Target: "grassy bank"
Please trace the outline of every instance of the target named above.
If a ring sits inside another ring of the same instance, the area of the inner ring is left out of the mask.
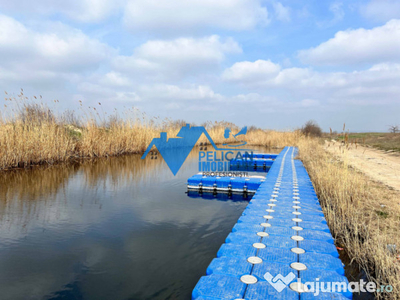
[[[325,134],[323,137],[328,140],[333,139],[337,141],[342,141],[347,140],[348,143],[361,145],[373,147],[381,150],[390,151],[400,152],[400,133],[394,133],[372,132],[367,132],[365,133],[357,133],[335,134]]]
[[[369,280],[373,281],[380,285],[392,285],[394,290],[390,293],[378,293],[376,298],[400,299],[400,262],[398,258],[400,243],[399,229],[400,225],[400,216],[399,193],[390,190],[385,186],[373,182],[363,174],[349,167],[345,161],[338,161],[325,151],[317,140],[303,138],[299,143],[300,158],[306,166],[322,205],[325,216],[338,245],[345,248],[352,262],[357,264],[367,275]],[[397,245],[396,250],[390,245]]]

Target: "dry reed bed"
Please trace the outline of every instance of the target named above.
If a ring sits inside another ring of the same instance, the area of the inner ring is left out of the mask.
[[[106,157],[134,153],[142,153],[154,137],[159,137],[160,131],[166,131],[169,137],[174,137],[179,129],[171,125],[162,127],[150,126],[123,120],[111,126],[100,126],[93,122],[89,122],[83,126],[77,127],[60,123],[44,121],[39,124],[29,124],[19,121],[13,122],[0,122],[0,170],[18,167],[27,167],[37,164],[52,164],[78,158]],[[270,147],[282,147],[288,144],[292,144],[298,137],[298,132],[281,132],[258,130],[247,134],[246,139],[250,145],[266,145]],[[226,143],[224,137],[225,124],[218,124],[208,129],[209,134],[216,144]],[[206,142],[204,135],[198,142]]]
[[[332,232],[336,239],[337,244],[344,247],[351,261],[356,263],[367,275],[368,279],[380,285],[392,285],[394,290],[390,293],[377,293],[377,299],[400,299],[400,270],[399,251],[388,245],[396,245],[400,248],[400,238],[399,234],[400,222],[400,216],[399,193],[390,190],[381,184],[372,182],[369,178],[348,166],[346,161],[339,161],[325,151],[317,140],[304,138],[299,141],[299,154],[308,171],[320,200],[327,221]]]
[[[0,170],[22,167],[27,167],[38,164],[52,164],[82,158],[104,157],[143,152],[154,137],[158,137],[161,131],[166,131],[169,137],[174,137],[185,123],[181,121],[161,120],[156,118],[148,119],[145,114],[138,112],[135,108],[124,111],[121,116],[116,111],[110,115],[101,110],[101,102],[95,107],[84,109],[80,101],[81,117],[77,117],[74,111],[68,111],[60,114],[54,109],[49,109],[48,106],[36,100],[27,100],[22,91],[17,97],[6,97],[5,109],[0,112]],[[253,129],[244,138],[252,145],[261,145],[271,147],[282,147],[288,144],[292,144],[300,137],[300,132],[278,132]],[[216,144],[234,142],[234,138],[224,139],[225,128],[229,127],[233,132],[237,133],[240,129],[233,124],[225,122],[210,122],[203,124]],[[202,136],[199,142],[208,143],[206,137]]]

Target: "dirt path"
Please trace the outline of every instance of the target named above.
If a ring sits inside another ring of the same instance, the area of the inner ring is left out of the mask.
[[[325,141],[325,149],[339,157],[341,160],[346,161],[350,165],[358,169],[373,179],[393,188],[400,191],[400,155],[397,153],[389,153],[385,151],[359,146],[350,146],[350,148],[343,151],[343,147],[340,147],[340,142],[331,142]]]

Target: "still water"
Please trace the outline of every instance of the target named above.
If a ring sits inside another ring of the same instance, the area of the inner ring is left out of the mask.
[[[162,160],[141,160],[139,155],[105,159],[79,164],[0,173],[0,300],[55,299],[116,300],[123,299],[190,299],[191,292],[200,277],[204,275],[207,267],[248,203],[248,199],[206,199],[189,197],[186,193],[186,179],[196,173],[198,157],[195,149],[175,178]]]

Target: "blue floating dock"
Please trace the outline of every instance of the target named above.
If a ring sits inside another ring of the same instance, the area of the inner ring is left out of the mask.
[[[253,153],[253,158],[266,159],[270,159],[274,160],[280,155],[278,154],[262,153]]]
[[[318,296],[306,288],[305,283],[331,283],[347,285],[348,281],[344,274],[344,269],[311,181],[301,161],[295,159],[297,148],[286,146],[280,154],[273,157],[269,154],[255,154],[256,160],[271,161],[271,167],[265,180],[251,180],[251,187],[256,189],[255,193],[245,210],[219,250],[216,257],[207,268],[206,276],[201,277],[192,294],[192,300],[249,300],[280,299],[288,300],[327,299],[352,299],[352,293],[346,290],[331,292],[320,292]],[[243,189],[246,184],[246,180],[233,180],[229,178],[206,178],[198,174],[188,179],[188,185],[208,187],[233,188]]]
[[[242,169],[246,168],[261,169],[269,169],[272,165],[274,161],[274,159],[256,158],[253,157],[252,159],[235,159],[230,161],[230,169]]]
[[[205,176],[201,174],[196,174],[188,179],[188,190],[194,190],[216,192],[221,192],[244,193],[244,192],[251,193],[255,193],[261,184],[261,183],[265,181],[265,176],[259,176],[237,177],[227,177]]]

